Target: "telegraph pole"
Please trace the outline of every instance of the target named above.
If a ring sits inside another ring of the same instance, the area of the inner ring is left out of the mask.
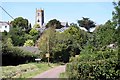
[[[48,67],[49,65],[49,59],[50,55],[49,50],[49,38],[46,37],[46,41],[47,45],[46,44],[47,48],[47,52],[46,55],[48,62]]]
[[[47,44],[48,48],[48,66],[49,64],[49,59],[50,55],[49,50],[49,37],[47,43],[48,41],[48,46]]]

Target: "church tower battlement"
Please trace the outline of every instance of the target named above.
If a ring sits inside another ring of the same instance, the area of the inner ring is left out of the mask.
[[[36,9],[36,12],[35,23],[40,25],[40,27],[43,27],[44,19],[44,10],[42,9]]]

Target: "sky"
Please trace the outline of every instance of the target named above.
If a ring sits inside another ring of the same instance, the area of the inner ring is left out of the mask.
[[[44,9],[44,13],[45,23],[46,23],[52,19],[56,19],[60,21],[60,22],[77,23],[77,19],[78,20],[82,19],[82,17],[86,17],[91,18],[89,19],[93,21],[97,24],[104,24],[107,20],[112,19],[112,11],[114,10],[114,6],[113,6],[112,2],[15,2],[13,1],[9,2],[5,1],[1,3],[0,4],[11,16],[15,18],[20,17],[22,17],[28,19],[30,23],[32,23],[33,26],[35,22],[35,16],[36,8],[39,9],[41,8]],[[14,20],[10,17],[0,8],[0,13],[2,13],[2,20],[0,17],[0,22],[1,20],[4,21],[10,21]]]

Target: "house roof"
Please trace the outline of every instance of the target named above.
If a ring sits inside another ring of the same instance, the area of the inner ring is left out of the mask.
[[[67,27],[67,24],[69,23],[65,22],[61,22],[61,25]]]
[[[0,21],[0,26],[5,26],[9,25],[9,22],[6,22]]]
[[[32,47],[18,47],[21,48],[23,50],[36,54],[40,53],[41,51],[37,48],[39,47],[30,46]]]

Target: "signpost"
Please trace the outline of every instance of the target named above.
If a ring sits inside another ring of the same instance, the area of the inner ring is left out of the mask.
[[[48,52],[46,55],[46,56],[48,59],[48,66],[49,64],[49,58],[50,56]]]
[[[36,58],[35,60],[36,62],[40,62],[42,60],[40,58]]]
[[[50,55],[49,50],[49,38],[48,40],[46,36],[47,46],[47,50],[48,54],[47,52],[46,56],[48,59],[48,66],[49,64],[49,59]]]

